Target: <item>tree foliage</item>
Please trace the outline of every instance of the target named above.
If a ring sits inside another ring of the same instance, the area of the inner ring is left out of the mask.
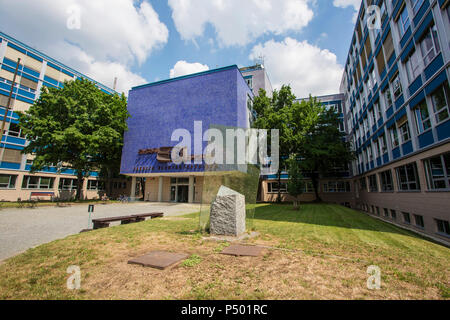
[[[336,109],[328,109],[319,101],[313,97],[301,102],[297,101],[289,86],[284,85],[279,91],[275,90],[272,98],[267,97],[265,90],[260,90],[259,95],[254,100],[254,109],[258,115],[254,125],[258,129],[279,129],[280,135],[280,169],[278,173],[278,183],[281,179],[281,170],[285,167],[290,156],[294,154],[300,158],[300,167],[303,172],[308,172],[311,176],[316,193],[316,199],[320,202],[318,191],[318,177],[333,168],[346,166],[353,157],[349,144],[345,140],[344,133],[339,131],[339,116]],[[277,201],[281,201],[280,190]]]
[[[294,198],[294,208],[299,208],[299,196],[303,193],[305,185],[304,177],[303,177],[302,173],[297,157],[294,155],[292,155],[287,162],[288,166],[288,171],[289,179],[287,183],[287,190],[290,195]]]
[[[123,144],[123,134],[127,128],[126,121],[128,117],[126,96],[117,94],[111,95],[107,94],[98,89],[93,83],[87,80],[77,80],[64,83],[64,88],[60,89],[44,87],[38,100],[25,112],[19,114],[19,124],[30,143],[22,152],[35,154],[31,172],[59,164],[66,168],[70,168],[76,171],[78,179],[77,199],[81,199],[81,191],[84,178],[89,176],[90,171],[99,170],[106,173],[118,172]]]

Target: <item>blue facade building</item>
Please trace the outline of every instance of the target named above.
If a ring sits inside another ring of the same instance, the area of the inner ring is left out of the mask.
[[[185,129],[191,134],[192,155],[201,155],[208,142],[204,142],[200,151],[194,151],[195,125],[199,126],[202,136],[209,128],[219,126],[241,128],[245,129],[250,127],[253,93],[236,65],[222,68],[148,84],[134,88],[129,92],[128,109],[131,116],[128,121],[129,130],[125,133],[121,167],[121,173],[132,177],[135,182],[137,177],[146,178],[146,191],[145,200],[156,201],[200,202],[202,179],[205,169],[204,163],[196,163],[176,165],[170,161],[171,148],[177,145],[179,141],[172,141],[172,135],[176,129]]]

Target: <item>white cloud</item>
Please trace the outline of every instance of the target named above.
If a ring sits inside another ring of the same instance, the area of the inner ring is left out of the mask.
[[[182,76],[196,73],[209,70],[209,67],[200,63],[189,63],[183,60],[179,61],[178,61],[170,71],[170,78],[173,78]]]
[[[299,98],[306,97],[310,94],[314,96],[329,94],[338,93],[343,71],[343,67],[337,62],[337,58],[335,54],[326,49],[322,49],[305,41],[300,42],[294,39],[287,37],[284,41],[278,42],[271,40],[253,47],[249,58],[254,59],[261,55],[265,56],[265,65],[274,87],[278,89],[284,84],[290,84],[295,95]]]
[[[313,12],[309,5],[312,0],[211,0],[207,1],[201,0],[169,0],[169,4],[172,9],[172,15],[175,25],[183,40],[194,40],[203,35],[206,25],[210,24],[215,28],[219,45],[223,46],[246,45],[266,33],[282,34],[288,31],[299,31],[313,19]]]
[[[336,7],[345,8],[350,6],[354,6],[353,7],[355,11],[354,14],[352,18],[352,22],[355,23],[356,23],[358,16],[359,11],[362,1],[360,0],[333,0],[333,5]]]
[[[168,39],[168,29],[159,19],[158,15],[148,2],[138,3],[134,0],[39,0],[23,0],[19,1],[1,0],[0,25],[2,31],[47,54],[75,69],[99,81],[106,81],[106,85],[112,85],[114,77],[119,77],[119,89],[128,91],[128,86],[142,83],[146,80],[131,71],[132,66],[142,64],[153,51],[165,45]],[[80,9],[80,29],[67,29],[67,23],[72,14],[67,10],[75,6]],[[78,56],[68,50],[76,50]]]

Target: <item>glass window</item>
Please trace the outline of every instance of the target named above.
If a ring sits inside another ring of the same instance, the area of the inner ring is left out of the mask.
[[[420,190],[420,183],[417,171],[417,167],[415,162],[410,164],[400,167],[396,169],[397,173],[397,176],[399,184],[399,190],[404,191],[413,191]]]
[[[424,99],[414,110],[415,117],[416,123],[416,127],[419,134],[420,134],[431,128],[431,123],[427,105],[425,100]]]
[[[369,179],[369,191],[372,192],[378,192],[377,178],[376,175],[372,175],[368,177]]]
[[[402,37],[405,33],[410,25],[410,22],[407,9],[406,6],[405,6],[400,14],[400,16],[398,22],[399,29],[400,33],[400,37]]]
[[[450,153],[445,154],[425,160],[425,165],[427,177],[428,186],[430,190],[449,189],[450,187]]]
[[[425,0],[411,0],[411,5],[413,9],[414,15],[415,13],[416,15],[419,10],[424,1]]]
[[[51,189],[53,188],[54,178],[47,177],[31,176],[24,176],[22,183],[22,188],[27,189]]]
[[[433,104],[434,111],[436,119],[436,122],[439,123],[448,119],[449,117],[449,103],[450,99],[449,88],[448,82],[445,82],[442,86],[437,89],[431,96]]]
[[[14,189],[15,187],[16,180],[17,176],[15,175],[10,175],[0,174],[0,188],[10,189]]]
[[[105,190],[104,185],[105,187],[105,183],[103,181],[95,180],[88,180],[88,184],[87,189],[90,190],[98,190],[100,191]]]
[[[389,130],[390,132],[392,147],[395,148],[399,146],[399,140],[397,128],[394,126]]]
[[[415,223],[417,227],[424,228],[424,223],[423,216],[419,215],[416,215],[415,213],[414,217],[415,219]]]
[[[449,221],[442,220],[438,219],[435,219],[437,227],[437,231],[440,233],[447,235],[450,235],[450,226]]]
[[[77,190],[77,179],[65,178],[61,178],[59,181],[59,190],[66,190],[68,191]]]
[[[271,193],[278,193],[278,192],[280,188],[280,192],[283,193],[287,193],[287,183],[283,182],[280,183],[281,187],[279,188],[278,186],[278,182],[269,182],[268,185],[268,192]]]
[[[367,187],[366,178],[361,178],[360,181],[360,189],[363,190],[367,190]]]
[[[378,138],[377,143],[377,151],[379,156],[381,156],[387,153],[387,147],[386,138],[385,134],[383,134]]]
[[[422,66],[421,61],[419,55],[419,51],[415,50],[410,56],[406,62],[406,69],[408,77],[409,83],[411,83],[419,76],[422,71]]]
[[[409,224],[411,223],[410,214],[406,212],[402,212],[404,223]]]
[[[426,34],[422,39],[420,43],[421,52],[423,57],[424,62],[424,66],[427,66],[434,58],[440,51],[440,48],[437,36],[437,29],[435,25],[431,26],[433,27],[430,27]]]
[[[385,192],[389,191],[393,191],[393,183],[391,170],[388,170],[380,173],[381,181],[381,190]]]
[[[391,210],[391,216],[393,220],[396,220],[396,216],[397,218],[396,214],[396,210],[392,209]]]
[[[393,103],[392,98],[391,92],[389,87],[384,91],[383,95],[384,94],[385,101],[386,105],[386,109],[388,109],[392,104]]]
[[[405,143],[411,139],[410,134],[408,121],[404,121],[399,127],[400,134],[402,139],[402,143]]]
[[[402,93],[402,88],[400,80],[398,74],[397,75],[392,82],[393,90],[394,94],[394,98],[397,99],[399,98]]]
[[[384,208],[383,211],[384,211],[384,215],[385,217],[389,217],[389,210],[386,208]]]

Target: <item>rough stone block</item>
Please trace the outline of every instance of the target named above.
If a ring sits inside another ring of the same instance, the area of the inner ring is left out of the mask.
[[[245,196],[231,189],[222,186],[219,191],[214,202],[211,204],[210,221],[210,228],[211,234],[216,235],[239,236],[247,231],[245,221],[246,217],[245,200]]]

